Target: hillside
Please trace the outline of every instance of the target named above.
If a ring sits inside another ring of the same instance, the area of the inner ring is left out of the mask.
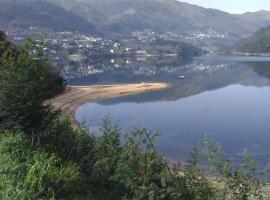
[[[269,12],[265,12],[269,15],[253,13],[241,15],[234,15],[218,10],[205,8],[173,0],[116,0],[112,1],[108,0],[55,0],[54,3],[67,10],[77,14],[83,17],[103,30],[107,32],[125,33],[130,31],[148,29],[159,32],[163,32],[170,31],[178,33],[187,33],[197,31],[206,31],[210,29],[220,32],[227,32],[232,36],[241,38],[250,34],[259,28],[270,24],[269,20],[270,16]],[[264,20],[262,20],[262,16],[264,16]]]
[[[254,12],[250,12],[244,13],[241,15],[238,16],[242,19],[240,20],[244,20],[249,22],[252,26],[256,26],[256,24],[263,25],[268,25],[269,23],[270,16],[270,12],[269,11],[261,10],[262,11]]]
[[[12,28],[23,28],[36,27],[49,30],[60,31],[66,30],[75,31],[77,30],[81,32],[96,32],[95,27],[90,23],[81,17],[76,15],[46,1],[28,0],[0,0],[0,27],[5,30]]]
[[[270,26],[269,26],[265,28],[262,28],[255,33],[255,34],[250,37],[246,39],[244,39],[235,45],[232,49],[233,52],[237,53],[251,53],[255,54],[270,53]]]
[[[264,26],[270,25],[270,12],[264,11],[253,13],[246,13],[242,15],[234,15],[221,11],[213,9],[209,9],[173,0],[113,0],[115,1],[107,0],[0,0],[0,27],[6,30],[9,27],[25,27],[36,26],[59,31],[63,30],[67,30],[93,33],[97,30],[105,35],[118,34],[125,34],[134,31],[147,29],[158,32],[164,32],[189,33],[197,31],[205,32],[211,30],[224,33],[235,40],[246,37],[250,35],[256,30]]]

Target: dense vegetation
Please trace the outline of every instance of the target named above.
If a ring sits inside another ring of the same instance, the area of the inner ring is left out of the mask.
[[[60,112],[54,111],[45,101],[55,95],[63,89],[62,79],[55,72],[48,61],[43,57],[41,52],[32,45],[28,45],[18,48],[7,42],[3,34],[1,34],[0,49],[1,54],[0,81],[0,199],[90,199],[101,199],[120,200],[135,199],[142,200],[146,199],[153,200],[162,199],[166,200],[193,199],[201,200],[214,199],[248,199],[252,196],[259,197],[261,193],[262,183],[258,178],[253,162],[245,152],[244,157],[244,164],[238,167],[230,161],[223,159],[221,147],[206,140],[203,154],[195,149],[190,160],[182,172],[175,166],[170,166],[164,158],[156,152],[154,144],[157,134],[143,129],[134,130],[123,139],[120,128],[105,119],[102,131],[102,136],[96,137],[88,133],[83,128],[73,129],[69,119],[62,116]],[[214,176],[210,179],[197,164],[206,156],[212,165]]]
[[[270,26],[268,27],[266,27],[259,30],[253,35],[250,37],[241,41],[234,46],[232,51],[246,53],[252,53],[256,54],[265,53],[270,53]]]

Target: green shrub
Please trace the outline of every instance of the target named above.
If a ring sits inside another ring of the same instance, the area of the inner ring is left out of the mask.
[[[218,190],[215,185],[213,180],[210,180],[206,175],[205,171],[201,168],[200,163],[203,158],[203,157],[200,152],[200,148],[194,148],[193,152],[191,154],[191,158],[182,173],[179,174],[179,168],[173,168],[174,172],[180,183],[180,187],[182,188],[182,199],[206,200],[214,200],[218,199],[217,196]]]
[[[71,199],[79,197],[79,191],[80,175],[77,167],[70,163],[65,163],[54,155],[50,155],[41,150],[34,150],[27,138],[20,133],[15,134],[6,132],[1,134],[0,139],[0,170],[1,168],[0,177],[0,199],[12,199],[16,200],[29,199]]]
[[[71,121],[67,118],[66,118],[59,115],[51,119],[51,122],[47,126],[45,130],[39,135],[41,135],[39,143],[47,151],[51,153],[55,153],[64,160],[73,162],[80,166],[80,171],[85,174],[89,179],[92,174],[92,170],[95,163],[95,154],[94,150],[95,142],[96,141],[94,137],[88,134],[85,130],[81,129],[74,129],[71,124]]]
[[[222,153],[223,153],[222,148],[219,144],[214,143],[207,138],[204,143],[206,148],[204,154],[209,160],[212,172],[217,174],[215,181],[219,183],[222,187],[219,188],[219,198],[228,198],[240,200],[247,200],[251,198],[261,198],[262,194],[262,189],[265,184],[264,178],[264,173],[257,171],[256,168],[255,161],[251,159],[249,155],[245,149],[242,155],[243,159],[243,163],[237,163],[233,162],[233,159],[227,159],[223,158]]]
[[[92,171],[92,176],[99,182],[106,185],[109,180],[114,172],[116,168],[116,164],[121,154],[122,149],[120,143],[120,136],[118,126],[115,126],[111,124],[109,120],[104,120],[104,122],[103,126],[101,130],[102,132],[102,136],[95,139],[94,149],[94,158],[95,162]]]
[[[139,129],[131,133],[126,142],[123,146],[117,162],[115,171],[111,178],[111,179],[120,183],[125,187],[128,193],[132,199],[179,199],[181,192],[178,187],[175,178],[168,167],[167,162],[158,154],[156,152],[152,145],[156,135],[148,133],[146,129]]]
[[[0,128],[4,129],[23,130],[28,133],[36,132],[37,130],[41,130],[47,123],[48,118],[47,117],[51,110],[44,103],[44,101],[52,97],[56,94],[64,89],[62,77],[57,74],[48,60],[43,58],[41,50],[34,47],[30,42],[20,48],[15,49],[15,46],[8,45],[6,40],[0,40],[0,49],[6,49],[0,55]]]
[[[156,152],[154,144],[157,134],[152,134],[145,129],[139,129],[127,134],[127,138],[124,138],[121,129],[106,119],[101,130],[101,136],[97,137],[87,134],[87,132],[81,129],[74,130],[69,120],[59,117],[54,119],[43,134],[40,141],[41,145],[49,152],[55,152],[63,159],[77,163],[80,168],[81,173],[85,174],[88,180],[87,184],[91,185],[93,193],[101,193],[104,199],[164,199],[169,200],[180,199],[211,200],[222,199],[232,197],[243,200],[250,198],[252,196],[259,196],[263,184],[257,176],[249,170],[241,170],[235,167],[233,167],[238,165],[228,162],[222,158],[221,149],[218,145],[205,141],[206,149],[201,154],[199,149],[195,148],[188,165],[184,169],[176,168],[171,168],[166,160]],[[213,170],[214,168],[217,176],[211,177],[207,176],[208,172],[201,168],[201,163],[208,159]],[[240,165],[241,168],[250,166],[250,161]]]

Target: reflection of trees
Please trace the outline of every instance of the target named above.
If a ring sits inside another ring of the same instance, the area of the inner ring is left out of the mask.
[[[257,63],[236,63],[238,62],[224,64],[225,67],[212,70],[221,63],[210,62],[212,61],[203,63],[203,66],[209,66],[209,68],[205,70],[201,71],[195,70],[198,68],[191,68],[202,65],[202,63],[197,63],[194,60],[193,64],[188,67],[183,67],[182,72],[188,76],[183,80],[177,80],[174,76],[174,78],[170,80],[172,87],[165,90],[157,91],[150,93],[141,94],[129,97],[122,97],[118,99],[105,101],[104,103],[108,104],[108,103],[112,104],[118,102],[139,102],[156,101],[163,100],[167,101],[180,99],[201,93],[207,91],[216,90],[225,87],[229,85],[238,84],[249,86],[251,85],[258,87],[269,85],[268,79],[258,78],[257,73],[260,73],[260,76],[270,78],[270,63]]]
[[[132,57],[134,58],[129,58],[129,63],[126,62],[126,58],[124,59],[108,60],[101,62],[93,62],[90,68],[82,68],[80,72],[78,69],[67,73],[73,77],[72,84],[97,84],[128,83],[151,82],[165,82],[169,83],[173,86],[168,89],[154,92],[150,94],[141,94],[130,98],[128,97],[123,97],[123,99],[137,102],[161,100],[174,100],[198,94],[205,91],[215,90],[234,84],[250,85],[259,87],[269,85],[270,73],[270,62],[240,62],[224,61],[212,59],[186,59],[174,57],[166,57],[162,58],[158,57],[153,57],[140,59]],[[182,80],[178,79],[179,75],[184,75],[186,79]],[[89,70],[93,70],[94,67],[97,73],[89,74]],[[260,76],[268,78],[260,78]]]
[[[258,75],[269,79],[270,81],[270,62],[246,62],[248,63],[244,63],[252,68],[250,69],[253,69]]]
[[[176,71],[182,66],[184,66],[192,62],[191,58],[187,59],[179,57],[151,57],[147,58],[139,57],[131,57],[133,58],[115,59],[105,60],[101,62],[95,61],[90,61],[86,63],[72,64],[62,70],[65,77],[73,82],[79,83],[82,82],[90,84],[91,83],[122,83],[127,82],[150,81],[155,81],[159,80],[160,75],[166,75],[171,74]],[[102,73],[93,73],[93,69],[98,72],[102,71]]]

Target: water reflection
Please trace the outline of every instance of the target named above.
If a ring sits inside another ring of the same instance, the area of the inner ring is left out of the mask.
[[[76,65],[68,65],[63,68],[63,75],[69,80],[71,84],[96,84],[119,83],[130,83],[144,81],[149,81],[168,80],[175,76],[179,71],[179,67],[183,67],[187,65],[193,61],[190,59],[184,59],[176,57],[167,57],[163,58],[151,57],[146,58],[142,57],[140,58],[132,58],[104,60],[104,62],[94,61],[86,66]]]
[[[141,58],[110,59],[109,60],[97,61],[91,61],[90,63],[83,65],[78,65],[75,63],[67,65],[62,69],[63,75],[69,80],[71,84],[90,84],[135,82],[144,81],[155,81],[176,82],[178,75],[183,74],[188,75],[190,79],[198,75],[203,76],[207,76],[221,72],[228,74],[234,70],[235,72],[233,77],[236,79],[243,79],[243,76],[239,72],[247,73],[247,65],[255,71],[263,66],[263,72],[258,74],[262,76],[264,72],[267,72],[270,60],[263,57],[239,57],[205,57],[192,59],[175,57],[151,57],[145,58]]]
[[[203,91],[214,90],[233,84],[250,85],[258,87],[267,86],[269,85],[270,61],[265,62],[266,59],[262,57],[256,57],[257,62],[244,62],[242,57],[224,58],[220,57],[208,57],[192,59],[186,59],[174,57],[161,58],[151,57],[149,58],[130,58],[128,63],[126,59],[117,59],[112,62],[109,60],[102,62],[93,63],[90,67],[82,68],[81,67],[67,68],[63,70],[64,75],[68,78],[70,84],[83,84],[81,85],[90,84],[134,83],[145,82],[153,82],[153,81],[170,83],[173,87],[165,91],[156,92],[153,94],[145,94],[135,97],[127,97],[122,99],[140,102],[144,101],[165,100],[175,100],[197,94],[203,92]],[[186,79],[182,80],[178,79],[179,75],[184,75]],[[248,57],[249,59],[245,58],[246,60],[250,60],[255,57]],[[235,62],[238,58],[239,62]]]
[[[148,58],[144,60],[133,60],[128,63],[122,60],[109,61],[105,63],[96,63],[95,68],[103,73],[88,74],[81,73],[81,70],[69,71],[71,84],[92,84],[138,82],[147,82],[158,81],[171,83],[172,87],[168,89],[149,93],[124,97],[93,103],[87,103],[78,109],[76,116],[79,121],[84,121],[94,131],[98,128],[103,117],[107,115],[114,121],[120,120],[120,125],[127,129],[136,126],[144,126],[151,129],[159,128],[162,134],[158,142],[159,151],[174,159],[186,159],[190,151],[197,143],[202,141],[206,134],[220,142],[225,147],[227,155],[239,156],[243,148],[247,148],[256,159],[264,162],[268,160],[270,155],[270,148],[268,144],[270,129],[269,123],[270,115],[270,89],[269,85],[270,71],[270,63],[266,58],[258,57],[253,62],[251,57],[245,58],[237,58],[206,57],[187,60],[173,58]],[[182,81],[178,79],[179,75],[186,76]]]

